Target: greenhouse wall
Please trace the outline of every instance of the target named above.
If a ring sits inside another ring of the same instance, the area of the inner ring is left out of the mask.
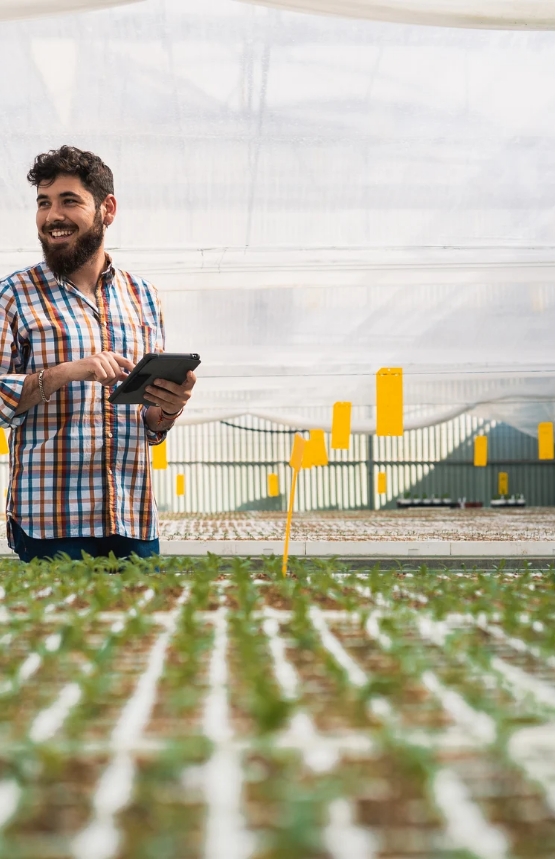
[[[499,471],[508,474],[509,495],[523,495],[528,506],[555,506],[555,461],[538,461],[537,440],[505,424],[485,421],[479,418],[465,415],[439,425],[405,432],[404,436],[381,438],[353,433],[349,450],[331,451],[326,437],[330,461],[328,467],[317,467],[300,472],[296,497],[296,509],[300,511],[329,510],[393,509],[399,496],[463,499],[489,506],[491,499],[497,497]],[[291,472],[288,463],[295,430],[253,417],[245,417],[232,422],[216,422],[191,426],[176,426],[167,437],[168,469],[154,471],[154,486],[160,512],[222,513],[237,511],[285,511],[290,488]],[[488,466],[473,467],[473,440],[479,433],[488,436]],[[0,457],[0,492],[5,496],[8,477],[8,457]],[[278,497],[268,497],[268,477],[269,473],[278,473],[280,492]],[[377,494],[377,476],[381,471],[387,474],[387,493]],[[185,475],[185,496],[175,494],[178,474]]]
[[[416,496],[461,498],[488,506],[497,493],[499,472],[508,473],[509,494],[523,494],[529,506],[555,506],[555,463],[537,460],[537,440],[506,425],[464,415],[434,427],[408,431],[400,438],[380,438],[357,434],[352,436],[349,451],[329,451],[330,466],[301,471],[295,505],[298,511],[395,508],[397,497],[407,494]],[[253,510],[285,510],[290,487],[291,471],[288,464],[294,431],[251,416],[231,422],[177,427],[168,435],[168,470],[153,472],[160,511],[210,513]],[[473,466],[473,445],[476,434],[488,435],[488,466]],[[267,494],[267,477],[271,472],[279,475],[280,496],[271,498]],[[376,493],[377,475],[381,470],[387,474],[387,491],[383,496]],[[185,475],[185,496],[178,497],[175,491],[177,474]]]
[[[498,495],[500,471],[508,475],[509,496],[523,495],[528,506],[555,506],[555,463],[551,461],[538,461],[538,440],[503,423],[487,422],[465,416],[460,418],[434,427],[406,433],[402,439],[387,438],[371,440],[372,466],[374,477],[381,471],[387,474],[388,493],[384,496],[375,496],[375,507],[395,508],[398,496],[407,494],[419,498],[448,497],[454,500],[463,499],[467,502],[480,502],[486,507]],[[484,467],[473,466],[474,439],[479,433],[488,436],[488,464]]]

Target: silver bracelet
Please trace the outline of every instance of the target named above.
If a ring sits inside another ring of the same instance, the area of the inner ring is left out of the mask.
[[[47,398],[44,391],[43,382],[43,378],[45,370],[41,369],[38,374],[38,383],[42,401],[46,403],[50,401],[50,398]]]

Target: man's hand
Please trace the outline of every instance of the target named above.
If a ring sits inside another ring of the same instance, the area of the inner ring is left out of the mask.
[[[66,365],[73,381],[84,381],[97,382],[106,387],[111,386],[125,379],[130,371],[134,369],[134,364],[128,359],[117,353],[109,351],[103,351],[86,358],[71,362]]]
[[[196,382],[196,377],[193,371],[189,371],[186,380],[182,385],[169,381],[161,379],[155,379],[154,384],[146,387],[145,392],[145,398],[161,408],[165,413],[170,415],[178,412],[186,405],[192,394],[192,390]]]
[[[45,370],[43,378],[43,388],[47,401],[52,394],[70,382],[77,381],[97,382],[105,387],[110,386],[125,379],[134,366],[130,360],[116,353],[108,351],[104,351],[85,358],[59,364]],[[42,402],[42,397],[38,383],[38,373],[31,374],[25,379],[21,396],[14,415],[19,415]]]

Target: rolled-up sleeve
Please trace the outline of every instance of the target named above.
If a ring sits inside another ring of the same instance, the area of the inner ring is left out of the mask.
[[[18,342],[17,308],[13,295],[13,287],[9,281],[0,282],[0,426],[11,428],[21,425],[25,419],[25,413],[15,415],[22,394],[24,382],[27,377],[24,371],[24,356]]]

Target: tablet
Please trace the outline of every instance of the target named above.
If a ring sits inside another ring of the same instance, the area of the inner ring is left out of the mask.
[[[196,369],[201,362],[198,354],[158,353],[147,353],[134,368],[129,375],[110,395],[109,401],[114,404],[135,404],[154,405],[149,401],[144,399],[145,389],[157,378],[175,382],[180,385],[185,381],[188,371]]]

